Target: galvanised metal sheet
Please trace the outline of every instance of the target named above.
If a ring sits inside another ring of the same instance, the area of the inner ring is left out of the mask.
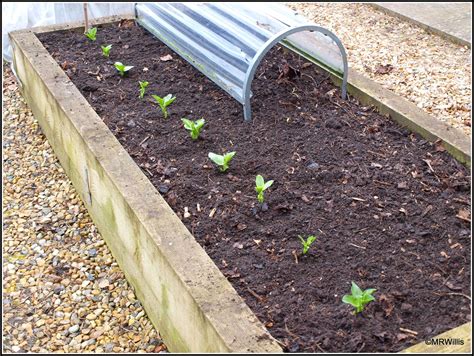
[[[136,3],[135,10],[138,22],[237,100],[244,105],[244,115],[246,120],[250,119],[251,113],[250,106],[251,84],[256,68],[267,51],[274,45],[279,42],[310,59],[322,64],[333,71],[343,75],[343,97],[345,97],[347,78],[347,60],[344,48],[338,38],[328,30],[310,23],[306,19],[284,5],[273,3]]]

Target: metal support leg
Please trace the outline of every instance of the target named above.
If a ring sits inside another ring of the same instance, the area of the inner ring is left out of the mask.
[[[251,120],[251,109],[250,100],[246,100],[244,104],[243,103],[244,119],[246,122],[250,122]]]

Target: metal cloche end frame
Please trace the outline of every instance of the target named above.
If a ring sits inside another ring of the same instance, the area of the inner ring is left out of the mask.
[[[244,113],[244,117],[246,121],[251,121],[251,106],[250,102],[251,94],[251,84],[258,66],[265,55],[273,46],[289,36],[291,34],[303,31],[318,31],[332,38],[339,48],[343,58],[344,67],[343,76],[342,91],[341,95],[342,99],[345,99],[347,94],[347,77],[348,69],[347,56],[344,47],[339,39],[331,32],[321,27],[314,25],[304,25],[284,30],[270,38],[257,54],[250,65],[244,81],[244,95],[243,99]]]
[[[342,77],[341,95],[344,100],[347,95],[347,85],[348,65],[346,51],[338,37],[327,29],[307,22],[307,20],[285,6],[273,3],[135,3],[136,20],[144,27],[243,105],[245,121],[250,121],[252,115],[250,99],[252,95],[251,86],[256,70],[267,52],[276,44],[280,43],[303,56]]]

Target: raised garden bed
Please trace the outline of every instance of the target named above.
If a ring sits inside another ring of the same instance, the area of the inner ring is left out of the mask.
[[[115,25],[99,27],[97,42],[88,42],[80,30],[38,34],[39,38],[172,208],[269,331],[287,351],[398,351],[470,320],[470,216],[470,172],[445,152],[441,145],[429,143],[353,100],[348,102],[339,100],[338,91],[324,74],[291,53],[277,49],[268,54],[257,74],[253,89],[254,118],[251,124],[244,124],[240,105],[140,27]],[[355,317],[340,298],[349,292],[351,280],[366,288],[376,288],[376,302],[370,303],[364,312]],[[205,118],[207,122],[199,140],[193,142],[181,124],[181,117]],[[254,183],[257,174],[276,181],[265,194],[267,206],[262,209],[255,200]],[[237,151],[226,173],[219,173],[207,157],[209,151],[218,153]],[[178,98],[170,107],[170,116],[166,121],[148,94],[164,95],[172,93]],[[317,235],[308,255],[303,256],[297,235]],[[135,67],[126,76],[120,77],[112,65],[116,60]],[[138,80],[150,81],[144,100],[138,99]],[[113,44],[109,60],[101,56],[100,44]],[[283,70],[289,64],[290,72]]]

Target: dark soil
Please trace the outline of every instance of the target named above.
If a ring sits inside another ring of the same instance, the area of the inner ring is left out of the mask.
[[[292,352],[347,351],[398,351],[470,320],[470,173],[438,145],[426,141],[352,99],[346,102],[339,98],[339,90],[313,65],[282,48],[273,49],[261,64],[253,84],[253,123],[244,123],[242,106],[141,27],[115,26],[99,27],[97,42],[89,42],[80,31],[45,33],[38,36],[162,195],[270,332]],[[353,316],[351,307],[341,302],[342,295],[349,293],[351,280],[365,288],[376,288],[375,299],[360,315]],[[179,120],[183,117],[195,119],[204,117],[207,122],[199,140],[193,142]],[[209,152],[221,153],[237,151],[227,173],[220,173],[207,158]],[[258,206],[254,185],[257,173],[276,182],[265,194],[267,206]],[[170,106],[170,117],[165,119],[149,94],[163,95],[174,93],[178,99]],[[317,239],[307,255],[303,256],[297,235],[315,234]],[[112,64],[117,60],[134,67],[125,78],[120,78]],[[145,100],[138,100],[138,80],[150,81]],[[110,60],[101,56],[100,44],[113,44]],[[170,54],[173,60],[159,60]],[[286,65],[297,70],[284,70]]]

